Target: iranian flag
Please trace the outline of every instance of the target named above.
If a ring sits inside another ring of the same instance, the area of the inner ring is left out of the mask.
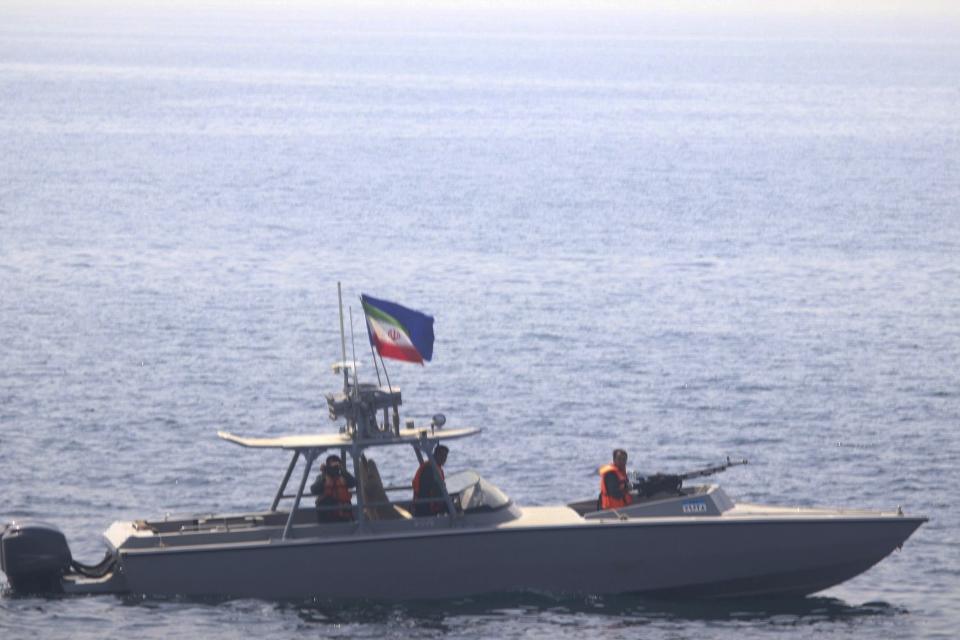
[[[361,298],[371,345],[377,350],[381,357],[423,364],[424,361],[431,361],[434,339],[433,326],[433,317],[392,302],[377,299],[363,294]]]

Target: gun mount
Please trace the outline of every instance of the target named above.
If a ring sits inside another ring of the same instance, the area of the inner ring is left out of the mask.
[[[348,430],[351,435],[358,434],[363,438],[368,439],[391,434],[399,433],[399,407],[402,403],[401,391],[396,387],[388,388],[366,383],[349,384],[345,392],[325,394],[331,421],[346,417]],[[383,425],[377,423],[377,413],[383,411]],[[388,416],[388,410],[392,410],[392,421]]]

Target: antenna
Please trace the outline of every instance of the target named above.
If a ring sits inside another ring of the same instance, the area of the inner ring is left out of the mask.
[[[359,394],[358,372],[357,374],[358,363],[356,359],[354,329],[353,325],[352,306],[348,308],[350,323],[352,356],[354,380],[354,388],[356,393]]]
[[[338,293],[339,315],[340,328],[342,352],[342,361],[346,364],[346,348],[345,341],[344,320],[342,298],[341,284],[338,280],[337,287]],[[349,385],[348,371],[345,366],[343,371],[344,381],[344,393],[347,393]]]

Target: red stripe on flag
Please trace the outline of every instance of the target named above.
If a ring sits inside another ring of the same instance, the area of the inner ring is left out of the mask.
[[[381,357],[410,362],[423,364],[423,360],[418,351],[414,348],[404,348],[394,344],[388,344],[379,340],[375,340],[377,350]]]

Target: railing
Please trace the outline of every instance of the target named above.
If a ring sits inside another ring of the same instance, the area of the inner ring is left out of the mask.
[[[383,488],[384,492],[413,491],[412,485],[394,485]],[[296,499],[296,494],[282,494],[276,497],[279,500],[292,499]],[[302,497],[304,498],[309,497],[315,497],[320,494],[304,493]],[[356,489],[348,490],[353,497],[357,493]]]
[[[408,504],[420,504],[445,503],[444,497],[436,497],[434,498],[422,498],[406,500],[402,503],[387,501],[379,501],[373,502],[365,500],[363,508],[389,506],[404,506]],[[304,509],[300,511],[307,511],[311,510],[318,511],[337,511],[346,509],[349,505],[345,504],[343,505],[317,506]],[[359,508],[357,504],[350,503],[349,508],[355,510]],[[455,506],[458,506],[458,501],[455,496]]]

